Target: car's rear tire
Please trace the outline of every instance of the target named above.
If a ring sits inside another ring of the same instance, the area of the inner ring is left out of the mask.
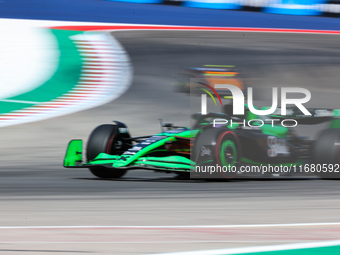
[[[241,156],[241,144],[236,134],[232,131],[227,129],[212,128],[203,131],[203,132],[197,135],[194,146],[193,155],[194,156],[192,160],[196,162],[196,164],[200,166],[198,170],[206,172],[201,172],[197,175],[197,173],[193,173],[200,177],[197,178],[212,179],[230,179],[236,176],[239,169],[240,162]],[[206,171],[210,166],[212,169],[216,169],[216,171],[212,173]],[[203,158],[201,157],[205,154],[209,154]]]
[[[117,125],[107,124],[99,126],[93,130],[89,138],[87,145],[86,157],[88,162],[92,160],[96,157],[101,153],[105,153],[113,155],[120,155],[126,150],[130,147],[130,144],[125,141],[124,142],[124,138],[129,138],[130,136],[128,132],[124,133],[119,132],[119,128],[124,128],[127,130],[125,125],[122,123],[117,123]],[[98,166],[89,168],[90,172],[97,177],[102,178],[120,178],[128,171],[124,170],[119,170]]]
[[[328,179],[340,179],[340,171],[339,167],[340,161],[340,129],[324,129],[319,135],[314,143],[312,151],[312,158],[313,162],[317,167],[322,169],[324,163],[327,167],[328,171],[323,172],[323,171],[319,172],[318,175],[323,178]],[[334,171],[330,171],[332,167]]]
[[[241,156],[241,145],[239,140],[236,134],[232,131],[226,130],[218,136],[215,148],[215,156],[216,164],[226,169],[220,174],[227,179],[234,178],[237,174],[239,168]]]

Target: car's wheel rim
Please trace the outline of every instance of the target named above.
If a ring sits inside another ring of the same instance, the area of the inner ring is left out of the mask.
[[[220,158],[222,166],[234,166],[236,163],[238,155],[235,143],[231,140],[227,140],[222,142],[220,153]]]

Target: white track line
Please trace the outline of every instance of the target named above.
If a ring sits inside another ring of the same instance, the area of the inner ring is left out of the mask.
[[[340,222],[328,222],[324,223],[299,223],[277,224],[260,224],[238,225],[190,225],[184,226],[186,225],[174,226],[0,226],[0,229],[49,229],[47,228],[54,229],[82,229],[87,228],[91,229],[100,228],[115,228],[120,229],[118,228],[133,229],[185,229],[192,228],[190,229],[201,228],[249,228],[272,227],[294,227],[317,226],[340,226]]]
[[[16,103],[31,104],[41,104],[45,102],[31,101],[16,100],[4,99],[0,99],[0,102],[7,102]]]
[[[73,241],[75,242],[69,241],[16,241],[0,241],[0,244],[87,244],[85,243],[94,244],[179,244],[212,243],[288,243],[292,241],[224,241],[202,240],[197,240],[189,241],[191,240],[187,241],[109,241],[105,242],[97,241]]]

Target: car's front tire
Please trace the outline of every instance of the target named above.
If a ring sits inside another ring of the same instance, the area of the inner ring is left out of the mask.
[[[92,160],[96,157],[101,153],[105,153],[113,155],[120,155],[131,146],[124,141],[124,138],[128,138],[130,137],[129,133],[120,133],[119,131],[120,125],[124,125],[123,129],[127,127],[123,123],[119,123],[118,125],[107,124],[99,126],[93,130],[89,138],[87,145],[86,157],[88,162]],[[97,177],[102,178],[120,178],[128,171],[124,170],[119,170],[108,168],[101,166],[97,166],[89,168],[90,172]]]

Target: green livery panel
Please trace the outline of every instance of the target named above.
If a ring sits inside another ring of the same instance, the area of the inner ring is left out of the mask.
[[[144,168],[165,171],[189,171],[192,167],[193,163],[190,159],[190,148],[178,149],[172,150],[175,152],[181,151],[187,155],[152,156],[152,153],[167,151],[167,149],[159,149],[161,148],[165,148],[166,144],[170,144],[174,143],[179,139],[185,139],[189,141],[191,136],[196,135],[196,132],[187,128],[183,128],[179,129],[175,129],[163,132],[150,137],[136,144],[120,155],[112,155],[105,153],[101,153],[92,160],[88,162],[84,162],[82,156],[82,148],[83,144],[82,140],[72,140],[68,145],[64,161],[64,167],[71,168],[87,168],[101,166],[118,169],[129,169]]]
[[[69,142],[64,160],[64,167],[75,167],[79,165],[82,161],[83,140],[73,140]]]

